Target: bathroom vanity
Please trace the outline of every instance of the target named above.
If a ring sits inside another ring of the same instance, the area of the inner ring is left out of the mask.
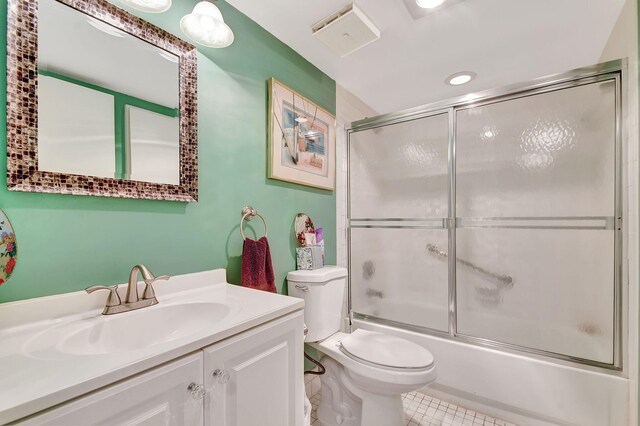
[[[116,424],[254,425],[258,424],[301,425],[303,418],[303,302],[299,299],[252,290],[227,284],[224,269],[172,277],[169,281],[157,284],[156,293],[160,303],[154,306],[116,315],[101,315],[105,294],[85,294],[81,292],[11,303],[0,306],[0,342],[0,424],[14,422],[33,425]]]

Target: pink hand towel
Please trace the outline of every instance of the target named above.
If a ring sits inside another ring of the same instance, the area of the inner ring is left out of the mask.
[[[268,241],[265,236],[256,241],[248,238],[244,240],[242,257],[241,276],[241,285],[247,287],[276,293],[275,280]]]

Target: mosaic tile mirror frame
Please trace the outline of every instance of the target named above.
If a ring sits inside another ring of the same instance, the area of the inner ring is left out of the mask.
[[[16,191],[58,193],[67,194],[196,202],[198,197],[197,110],[197,75],[196,48],[175,36],[103,0],[56,0],[61,3],[179,57],[179,90],[178,126],[179,138],[179,185],[44,171],[38,169],[38,0],[8,0],[7,43],[7,182],[9,190]]]

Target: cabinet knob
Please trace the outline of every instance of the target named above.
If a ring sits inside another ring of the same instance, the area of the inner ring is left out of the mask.
[[[192,397],[197,400],[203,399],[205,395],[206,392],[204,386],[193,382],[188,386],[188,391],[190,392]]]
[[[225,384],[229,382],[230,378],[230,374],[224,370],[220,369],[217,369],[213,371],[213,377],[221,384]]]

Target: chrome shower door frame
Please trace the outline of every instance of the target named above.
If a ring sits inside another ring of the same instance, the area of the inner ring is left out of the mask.
[[[351,294],[352,279],[350,273],[348,283],[348,311],[351,319],[356,318],[481,346],[517,353],[526,353],[541,357],[614,372],[623,370],[625,340],[623,334],[628,316],[623,271],[625,228],[623,210],[623,166],[624,112],[626,108],[627,68],[626,58],[604,63],[497,89],[480,92],[354,122],[348,132],[347,145],[347,234],[348,266],[351,273],[351,228],[448,229],[448,332],[394,321],[354,312]],[[456,112],[467,109],[607,80],[615,81],[616,90],[615,107],[615,174],[614,217],[547,218],[459,218],[456,213],[456,137],[457,129]],[[547,221],[548,225],[537,225],[534,229],[611,229],[614,233],[614,298],[613,363],[609,364],[588,359],[458,333],[457,319],[456,270],[456,228],[529,228],[521,223],[502,225],[496,223],[498,219],[505,221]],[[449,131],[448,142],[448,218],[353,218],[351,212],[351,133],[429,117],[444,113],[448,114]],[[595,222],[577,225],[562,225],[562,221],[570,221],[576,219]]]

